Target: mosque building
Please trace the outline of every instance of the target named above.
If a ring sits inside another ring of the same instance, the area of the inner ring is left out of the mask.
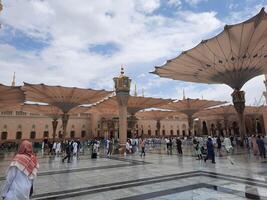
[[[205,135],[229,135],[231,134],[238,135],[239,131],[237,117],[231,106],[224,106],[219,109],[215,108],[213,114],[208,114],[205,110],[197,115],[193,121],[193,132],[190,132],[188,123],[187,116],[181,113],[176,113],[170,116],[162,117],[159,126],[159,120],[155,118],[142,116],[142,113],[148,112],[150,111],[139,111],[141,116],[137,115],[137,120],[133,123],[132,119],[128,116],[128,128],[127,133],[128,137],[134,137],[142,135],[146,137],[167,137],[188,136],[189,134],[198,136]],[[32,141],[41,141],[45,138],[52,139],[53,129],[52,118],[46,115],[39,113],[25,111],[21,110],[12,109],[10,110],[0,112],[0,123],[1,143],[18,141],[22,139],[29,139]],[[82,140],[97,137],[107,138],[108,137],[119,137],[119,118],[109,113],[94,112],[92,113],[84,113],[74,114],[70,116],[67,128],[66,139],[73,139],[78,138]],[[245,115],[247,134],[265,134],[265,130],[267,130],[267,106],[255,107],[248,107]],[[62,133],[62,122],[59,120],[56,132],[55,139],[58,139]],[[15,72],[12,81],[12,86],[15,86]],[[134,96],[137,97],[137,90],[135,84]],[[266,92],[263,93],[266,99]],[[266,87],[267,89],[267,83],[264,81]]]

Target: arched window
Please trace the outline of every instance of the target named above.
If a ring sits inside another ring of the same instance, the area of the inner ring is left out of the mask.
[[[22,138],[22,132],[21,131],[17,131],[16,134],[16,139],[19,140]]]
[[[83,130],[81,132],[81,136],[83,139],[86,135],[86,132],[87,131]]]
[[[73,138],[75,137],[75,131],[73,129],[70,133],[70,137]]]
[[[208,131],[207,124],[204,120],[202,123],[202,134],[204,135],[208,135]]]
[[[162,135],[165,136],[165,130],[162,130]]]
[[[17,129],[19,130],[17,131],[21,131],[22,130],[22,126],[23,125],[19,124]]]
[[[49,132],[48,131],[44,131],[43,136],[44,138],[48,138],[49,136]]]
[[[6,123],[3,127],[2,133],[1,134],[1,138],[2,140],[6,140],[7,138],[8,133],[7,132],[7,126]]]
[[[170,135],[173,136],[173,130],[170,130]]]
[[[30,139],[35,139],[36,137],[36,132],[35,131],[31,131],[30,135]]]
[[[149,128],[148,132],[148,135],[151,136],[151,130]]]
[[[1,140],[6,140],[7,138],[8,133],[5,131],[4,130],[1,134]]]
[[[63,137],[62,131],[59,131],[58,133],[58,137],[60,138],[64,138]]]
[[[20,123],[17,128],[16,137],[17,141],[18,140],[22,139],[22,126]]]

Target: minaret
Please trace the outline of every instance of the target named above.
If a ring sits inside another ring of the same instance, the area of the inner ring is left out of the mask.
[[[135,83],[135,85],[134,96],[138,96],[137,93],[137,87]]]
[[[267,74],[265,74],[265,78],[264,82],[266,90],[266,91],[263,92],[264,98],[265,96],[266,103],[267,105]]]
[[[16,85],[15,82],[15,71],[13,75],[12,84],[10,85],[15,86]]]
[[[144,97],[144,88],[142,88],[142,97]]]
[[[130,95],[130,91],[131,79],[128,77],[124,75],[124,69],[125,68],[121,67],[121,74],[117,77],[115,77],[113,78],[115,87],[116,94],[116,98],[118,103],[119,109],[119,137],[120,153],[122,153],[126,152],[125,146],[126,148],[127,134],[127,108],[128,100]]]
[[[185,100],[186,99],[185,94],[185,90],[183,88],[183,100]]]

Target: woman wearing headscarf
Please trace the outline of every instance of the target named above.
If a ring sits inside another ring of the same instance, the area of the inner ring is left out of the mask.
[[[2,190],[2,195],[3,199],[8,200],[27,200],[29,199],[33,189],[33,181],[36,177],[39,166],[36,156],[33,153],[32,143],[27,140],[24,140],[21,144],[16,155],[13,159],[8,169],[5,183]]]

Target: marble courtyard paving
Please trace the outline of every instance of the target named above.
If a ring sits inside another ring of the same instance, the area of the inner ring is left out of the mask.
[[[230,156],[216,157],[216,164],[206,163],[197,160],[188,154],[182,157],[175,155],[167,155],[165,151],[161,152],[155,151],[149,152],[144,160],[139,155],[125,156],[114,155],[110,158],[101,157],[95,160],[91,160],[87,154],[82,156],[78,161],[75,157],[71,163],[62,163],[60,157],[39,156],[40,168],[38,176],[34,184],[34,194],[32,199],[85,199],[113,199],[134,200],[153,199],[157,200],[178,199],[184,200],[225,199],[267,199],[267,160],[261,159],[250,155],[245,151],[240,150],[238,153]],[[10,156],[1,158],[0,165],[0,186],[3,183],[6,169],[10,161]]]

